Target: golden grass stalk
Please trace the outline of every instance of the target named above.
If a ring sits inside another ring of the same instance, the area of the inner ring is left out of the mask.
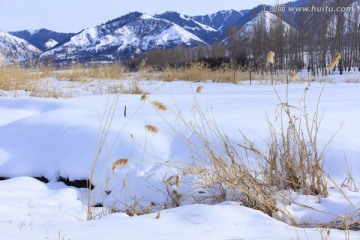
[[[175,185],[178,189],[180,186],[180,176],[178,175],[174,175],[176,176],[172,176],[168,178],[164,181],[165,183],[170,185],[173,186]]]
[[[122,184],[123,188],[125,189],[127,186],[126,178],[124,178]]]
[[[140,99],[140,101],[142,101],[143,102],[147,100],[147,95],[145,94],[143,94]]]
[[[175,180],[175,184],[178,189],[180,186],[180,179],[179,175],[176,175]]]
[[[145,125],[144,128],[148,131],[154,134],[156,134],[158,132],[158,128],[152,125]]]
[[[166,111],[167,109],[167,107],[163,104],[162,103],[157,101],[153,101],[152,104],[157,108],[162,111]]]
[[[167,183],[171,185],[172,185],[172,182],[174,178],[174,176],[172,176],[168,178],[165,180],[165,183]]]
[[[119,159],[112,164],[112,171],[114,172],[118,167],[127,165],[128,163],[128,159],[126,158],[123,158]]]
[[[274,61],[275,53],[272,51],[270,51],[267,55],[267,62],[273,64],[274,64],[275,60]]]
[[[199,95],[201,93],[204,87],[204,86],[201,85],[197,87],[196,91]]]

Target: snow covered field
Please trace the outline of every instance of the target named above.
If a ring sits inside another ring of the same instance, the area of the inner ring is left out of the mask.
[[[12,179],[0,181],[0,239],[328,239],[345,239],[347,233],[351,239],[360,239],[360,233],[316,228],[294,228],[261,212],[247,208],[234,201],[226,201],[215,205],[198,204],[193,195],[201,194],[191,176],[185,176],[179,167],[182,163],[191,163],[193,154],[183,136],[190,141],[196,141],[192,132],[184,126],[181,117],[188,122],[197,120],[196,106],[200,106],[207,117],[214,119],[221,130],[235,142],[241,142],[239,130],[261,146],[265,146],[269,136],[267,120],[274,121],[278,101],[276,91],[285,100],[286,84],[273,85],[256,82],[251,85],[207,82],[201,83],[182,82],[141,81],[137,83],[148,95],[149,101],[140,101],[141,95],[130,94],[118,95],[101,95],[96,80],[85,83],[73,83],[48,79],[53,85],[75,97],[66,99],[36,98],[28,97],[26,92],[0,92],[0,173],[0,177]],[[340,186],[351,172],[354,179],[359,181],[360,171],[360,92],[359,75],[350,74],[343,77],[331,76],[330,83],[325,83],[319,109],[324,115],[319,132],[318,145],[321,150],[332,136],[342,127],[330,145],[325,158],[324,171]],[[282,192],[295,203],[282,204],[292,215],[298,224],[328,223],[340,216],[349,216],[359,220],[360,198],[357,181],[347,187],[337,188],[334,183],[329,182],[329,197],[307,196],[289,191]],[[91,179],[95,186],[90,196],[92,204],[102,204],[109,208],[123,211],[134,206],[138,209],[151,208],[153,213],[132,217],[124,213],[104,214],[101,207],[94,209],[96,220],[86,221],[88,190],[74,188],[57,181],[60,177],[75,180]],[[310,113],[314,110],[324,83],[314,81],[307,92],[307,108]],[[298,106],[308,83],[292,83],[288,88],[289,104]],[[178,208],[164,209],[173,200],[168,193],[174,190],[181,196]],[[158,111],[152,104],[152,100],[165,104],[168,111]],[[128,163],[113,170],[112,165],[117,159],[128,159]],[[177,175],[181,176],[177,184],[167,185],[164,180]],[[145,124],[155,126],[159,131],[155,134],[144,129]],[[50,182],[46,184],[30,177],[46,177]],[[101,135],[108,130],[107,135],[100,153]],[[199,85],[205,86],[200,94],[195,92]],[[121,83],[131,85],[132,79]]]

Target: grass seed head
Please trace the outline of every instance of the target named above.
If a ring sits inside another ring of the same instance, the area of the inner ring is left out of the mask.
[[[162,111],[166,111],[167,109],[167,107],[163,104],[161,102],[153,101],[152,104],[157,108]]]
[[[297,78],[297,73],[295,72],[291,72],[290,75],[291,80],[296,80]]]
[[[204,86],[201,85],[197,87],[196,91],[199,95],[201,93],[204,87]]]
[[[147,100],[147,95],[145,94],[143,94],[140,99],[140,101],[142,101],[143,102]]]
[[[145,125],[144,128],[148,131],[154,134],[156,134],[158,132],[158,128],[152,125]]]
[[[119,159],[112,164],[112,171],[114,172],[118,167],[127,165],[128,163],[128,159],[126,158],[121,158],[123,159]]]
[[[334,57],[333,60],[333,62],[339,62],[341,58],[341,54],[338,52],[337,52]]]
[[[275,53],[272,51],[270,51],[267,55],[267,62],[272,63],[270,64],[274,64],[275,60],[274,62]]]

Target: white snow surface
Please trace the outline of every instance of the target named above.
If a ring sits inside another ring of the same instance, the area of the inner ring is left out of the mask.
[[[67,99],[32,98],[20,91],[13,98],[10,92],[5,92],[6,97],[0,97],[0,176],[13,178],[0,182],[0,222],[1,238],[6,239],[70,239],[177,239],[321,239],[322,230],[294,228],[262,213],[245,207],[235,202],[225,202],[217,205],[195,204],[190,195],[196,193],[196,185],[191,176],[182,176],[179,187],[173,186],[183,197],[179,208],[163,210],[154,208],[154,213],[141,216],[130,217],[124,213],[111,214],[92,221],[86,221],[86,190],[69,187],[56,181],[59,176],[75,180],[88,178],[93,166],[99,145],[99,129],[106,124],[107,114],[117,95],[98,95],[85,84],[80,83],[76,86],[52,79],[54,85],[65,91],[77,91],[76,97]],[[200,103],[206,115],[214,119],[220,128],[235,142],[240,142],[238,129],[262,146],[268,138],[267,115],[271,121],[275,121],[274,113],[278,103],[275,88],[281,97],[285,97],[286,84],[270,85],[255,81],[251,87],[248,83],[234,84],[207,82],[202,83],[149,81],[144,80],[138,83],[149,95],[149,100],[163,102],[169,109],[160,116],[148,101],[140,102],[140,95],[119,95],[117,107],[114,114],[107,140],[99,156],[94,178],[93,203],[101,202],[123,210],[137,198],[144,207],[152,202],[160,207],[169,200],[164,187],[163,179],[179,173],[175,164],[192,162],[192,153],[177,132],[194,141],[193,133],[179,122],[179,110],[187,121],[194,121],[194,98]],[[360,99],[360,83],[346,83],[348,76],[332,76],[336,82],[325,84],[319,108],[324,114],[318,140],[321,149],[342,124],[342,128],[331,144],[324,163],[325,171],[339,184],[347,177],[349,166],[355,179],[360,175],[360,110],[358,106]],[[300,205],[282,203],[298,223],[328,222],[336,218],[331,214],[343,215],[357,213],[360,202],[360,193],[354,188],[343,188],[341,193],[337,188],[331,188],[329,197],[324,199],[319,196],[305,196],[290,191],[282,192]],[[289,84],[289,103],[297,107],[307,86],[306,82]],[[313,111],[324,83],[313,82],[308,91],[308,112]],[[112,172],[111,164],[119,158],[129,158],[129,163]],[[343,239],[345,232],[331,229],[330,239]],[[156,134],[148,133],[143,127],[148,124],[156,126],[160,131]],[[31,177],[47,177],[51,183],[45,184]],[[359,232],[350,231],[351,239],[360,239]],[[202,93],[197,95],[194,90],[200,85],[204,86]],[[156,220],[157,210],[161,210],[160,218]],[[359,80],[359,73],[351,76]],[[130,84],[134,81],[130,79],[123,84]],[[105,194],[105,190],[111,191],[110,195]],[[91,84],[98,84],[95,79]],[[310,207],[305,208],[300,203]]]

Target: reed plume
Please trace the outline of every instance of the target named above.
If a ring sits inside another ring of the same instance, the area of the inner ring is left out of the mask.
[[[327,68],[325,69],[333,69],[339,62],[341,58],[341,55],[338,51],[338,54],[337,52],[333,58],[332,63],[331,63],[325,67]]]
[[[196,91],[199,95],[201,93],[204,87],[204,86],[201,85],[197,87]]]
[[[128,159],[126,158],[121,158],[123,159],[119,159],[112,164],[112,171],[114,172],[118,167],[127,165],[128,163]]]
[[[148,131],[155,134],[158,132],[158,128],[152,125],[145,125],[144,128]]]
[[[142,101],[143,102],[147,100],[147,95],[145,94],[143,94],[140,99],[140,101]]]
[[[267,62],[273,64],[274,64],[275,60],[274,61],[275,53],[272,51],[270,51],[267,55]]]
[[[295,72],[291,72],[290,75],[291,80],[296,80],[297,78],[297,73]]]
[[[167,107],[163,104],[161,102],[153,101],[152,104],[157,108],[162,111],[166,111],[167,109]]]

